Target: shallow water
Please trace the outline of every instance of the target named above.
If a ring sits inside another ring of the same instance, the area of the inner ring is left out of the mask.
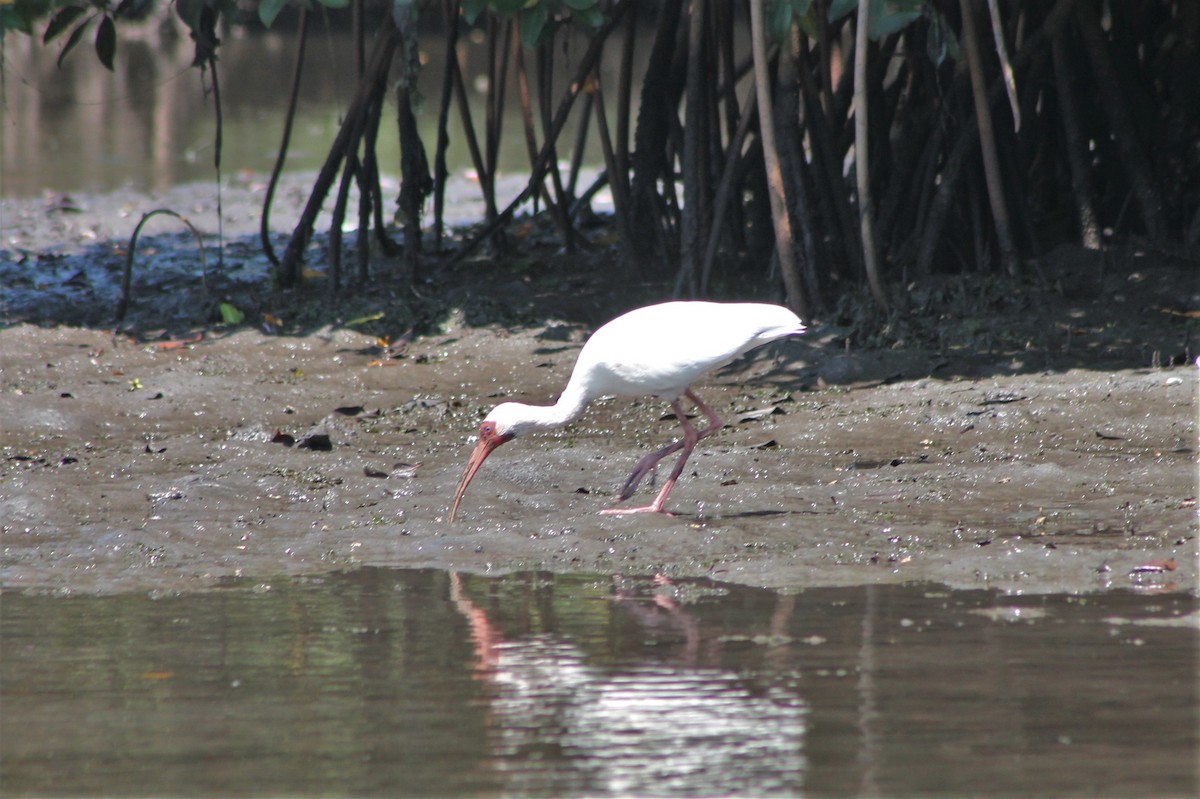
[[[908,584],[813,589],[787,594],[703,581],[666,584],[613,577],[524,573],[494,578],[435,571],[364,568],[317,578],[229,581],[213,591],[173,595],[60,596],[10,590],[3,595],[0,670],[4,691],[0,744],[5,795],[253,795],[382,794],[459,796],[746,795],[968,795],[1187,796],[1197,793],[1197,632],[1195,599],[1180,595],[1015,596]]]
[[[8,36],[2,58],[9,77],[0,100],[0,197],[36,197],[45,192],[103,192],[125,187],[157,193],[182,182],[215,181],[216,112],[199,70],[192,68],[193,50],[190,40],[161,41],[147,31],[139,38],[123,26],[113,72],[99,67],[89,47],[81,47],[59,65],[57,46],[43,47],[39,37]],[[222,37],[219,62],[222,110],[221,174],[229,178],[245,172],[260,179],[272,171],[284,131],[296,46],[296,33],[278,30],[258,35],[239,33]],[[317,23],[309,41],[285,168],[291,172],[314,173],[322,167],[357,82],[353,38],[346,32]],[[417,124],[432,164],[445,59],[442,37],[429,32],[421,41],[422,68],[418,76]],[[496,156],[501,171],[523,173],[530,168],[514,82],[503,110],[504,132]],[[474,37],[462,38],[459,52],[476,127],[483,128],[487,48]],[[378,163],[386,176],[398,174],[400,157],[391,100],[377,142]],[[473,164],[462,128],[453,116],[446,156],[451,175],[468,170]],[[604,164],[595,135],[584,149],[586,164]],[[610,58],[602,73],[607,83],[616,86],[617,58]],[[587,44],[580,38],[562,56],[569,60]],[[562,140],[572,143],[575,129],[572,122]],[[649,41],[639,49],[639,60],[649,52]],[[385,193],[398,190],[385,179]],[[564,81],[572,68],[560,70]]]

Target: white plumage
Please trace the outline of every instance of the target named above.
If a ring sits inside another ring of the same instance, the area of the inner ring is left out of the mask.
[[[591,400],[608,395],[656,395],[668,400],[685,433],[681,440],[643,458],[624,485],[620,498],[628,500],[642,478],[664,457],[682,449],[679,460],[654,502],[646,507],[609,509],[606,513],[661,512],[666,499],[696,443],[722,427],[722,420],[690,389],[691,384],[710,371],[728,363],[752,349],[778,339],[803,333],[806,328],[796,315],[782,306],[754,303],[671,302],[635,309],[599,327],[582,349],[567,385],[555,405],[539,406],[510,402],[496,406],[481,424],[479,439],[456,491],[449,518],[453,521],[465,491],[481,464],[493,450],[514,437],[535,431],[559,428],[577,419]],[[709,420],[709,426],[700,432],[693,429],[678,402],[686,395]]]

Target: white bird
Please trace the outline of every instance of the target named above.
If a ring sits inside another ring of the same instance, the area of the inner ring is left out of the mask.
[[[789,309],[772,304],[677,301],[643,307],[624,314],[600,327],[583,347],[567,385],[555,405],[539,406],[507,401],[495,407],[481,424],[478,440],[459,483],[448,517],[453,522],[466,489],[486,458],[499,446],[526,433],[561,428],[580,417],[590,400],[609,395],[639,396],[652,394],[667,399],[684,432],[682,439],[641,459],[618,495],[622,502],[632,496],[642,478],[667,456],[681,450],[680,458],[652,504],[643,507],[607,509],[601,513],[620,514],[663,511],[664,504],[697,442],[722,428],[723,420],[690,389],[691,384],[708,372],[726,364],[754,348],[785,337],[803,334],[807,328]],[[708,418],[709,425],[699,432],[693,428],[679,402],[684,395]]]

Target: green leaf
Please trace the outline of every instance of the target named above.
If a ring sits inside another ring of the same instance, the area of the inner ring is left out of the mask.
[[[816,9],[807,1],[803,3],[806,7],[802,15],[798,19],[798,23],[801,29],[809,39],[816,40],[819,38],[819,28],[816,17]]]
[[[14,4],[0,3],[0,38],[3,38],[4,34],[11,30],[17,31],[32,36],[33,32],[33,25],[29,19],[14,8]]]
[[[116,31],[114,22],[110,16],[104,14],[98,27],[95,40],[95,50],[100,63],[111,71],[115,71],[113,66],[116,46]]]
[[[562,0],[562,4],[573,11],[586,11],[593,8],[598,5],[599,0]]]
[[[869,18],[869,37],[874,40],[899,32],[921,17],[921,12],[907,11],[903,12],[897,12]]]
[[[383,319],[385,315],[383,312],[376,312],[360,316],[343,323],[344,326],[356,326]]]
[[[229,0],[176,0],[176,12],[188,27],[195,45],[194,50],[193,66],[202,66],[215,57],[220,42],[217,31],[221,23],[221,15],[225,14],[227,18],[236,12],[236,6]]]
[[[941,13],[936,13],[933,18],[940,21],[941,34],[944,40],[946,55],[953,61],[958,61],[960,57],[959,41],[956,32],[945,17]]]
[[[63,8],[56,14],[47,27],[43,36],[43,44],[47,44],[60,35],[87,9],[83,6],[68,6]]]
[[[204,8],[204,4],[203,0],[176,0],[175,6],[177,15],[185,24],[190,30],[195,31],[198,27],[200,23],[200,17]]]
[[[487,0],[463,0],[462,5],[462,11],[465,23],[469,25],[473,25],[480,14],[484,11],[487,6]]]
[[[857,9],[858,5],[857,0],[833,0],[829,9],[829,21],[834,22],[841,19]]]
[[[245,319],[244,313],[233,305],[227,302],[222,302],[219,306],[220,313],[224,324],[229,325],[234,325],[241,324]]]
[[[509,0],[492,0],[491,4],[496,13],[506,17],[510,17],[531,7],[542,6],[542,12],[545,16],[545,0]]]
[[[288,0],[261,0],[258,7],[258,17],[265,27],[270,28],[279,14],[287,4]]]
[[[121,0],[110,12],[115,21],[123,19],[142,20],[153,10],[155,4],[155,0]]]
[[[90,22],[92,18],[88,18],[81,23],[73,30],[57,60],[57,65],[60,69],[63,62],[68,53],[77,45]]]
[[[529,49],[537,45],[545,30],[547,22],[545,4],[540,4],[522,10],[519,17],[522,44]]]
[[[940,67],[948,57],[956,62],[959,56],[957,39],[953,30],[944,16],[939,12],[935,12],[930,15],[926,39],[927,56],[934,65]]]
[[[787,41],[793,17],[793,8],[790,0],[774,0],[768,10],[765,25],[767,34],[772,41],[780,42]]]
[[[574,12],[574,19],[590,28],[597,29],[601,27],[606,23],[607,19],[601,7],[597,6],[590,9]]]

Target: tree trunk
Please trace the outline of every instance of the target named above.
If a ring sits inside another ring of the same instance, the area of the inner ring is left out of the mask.
[[[1079,114],[1073,92],[1076,79],[1066,47],[1063,33],[1053,39],[1052,52],[1060,116],[1064,133],[1064,146],[1071,177],[1072,196],[1076,205],[1081,243],[1085,248],[1095,250],[1100,248],[1100,232],[1093,201],[1093,192],[1089,167],[1086,160],[1088,149],[1086,138],[1079,126]]]
[[[803,142],[803,131],[800,124],[800,91],[797,77],[800,46],[800,33],[798,25],[793,23],[787,45],[780,51],[776,95],[778,99],[777,135],[782,174],[785,180],[786,194],[790,198],[789,211],[798,233],[798,269],[804,287],[810,313],[823,307],[817,271],[811,208],[808,189],[809,179]]]
[[[704,30],[707,11],[707,0],[691,0],[688,37],[688,63],[686,75],[686,99],[682,154],[682,171],[684,202],[681,211],[680,267],[675,289],[676,296],[684,289],[689,296],[695,296],[703,248],[701,230],[703,224],[714,224],[709,215],[707,140],[707,104],[704,89],[708,76],[705,54]]]
[[[1081,2],[1076,7],[1076,18],[1091,65],[1096,86],[1109,123],[1110,129],[1121,154],[1121,160],[1141,212],[1143,223],[1150,238],[1157,239],[1162,237],[1164,230],[1161,218],[1161,200],[1152,176],[1152,172],[1120,92],[1120,85],[1107,51],[1103,33],[1094,9],[1089,2]]]
[[[1006,206],[999,160],[997,152],[987,85],[974,22],[973,0],[959,0],[962,11],[962,43],[970,74],[981,147],[986,185],[1001,257],[1007,273],[1011,276],[1017,275],[1018,263],[1012,238],[1008,211]]]
[[[803,317],[807,315],[807,303],[795,263],[794,248],[787,201],[774,133],[774,117],[767,60],[763,16],[763,0],[750,0],[751,37],[756,91],[759,114],[759,130],[766,172],[771,210],[776,237],[776,246],[789,307]]]
[[[860,235],[868,283],[873,297],[885,313],[889,311],[889,306],[879,273],[873,221],[874,210],[870,192],[869,151],[868,133],[869,129],[867,73],[869,44],[868,36],[870,0],[859,0],[854,67],[855,167],[857,183],[860,224]]]
[[[294,230],[277,273],[280,285],[284,287],[296,286],[300,281],[304,251],[311,237],[316,218],[340,167],[347,154],[354,151],[366,125],[366,117],[370,104],[385,88],[389,68],[400,40],[399,32],[389,15],[385,20],[383,29],[377,34],[374,48],[365,73],[357,88],[325,162],[315,182],[306,205]]]
[[[918,227],[920,234],[920,243],[917,251],[915,269],[918,275],[930,273],[932,262],[942,238],[951,205],[955,198],[963,166],[979,140],[978,124],[963,129],[944,160],[940,173],[940,182],[922,222]],[[1056,36],[1065,24],[1077,0],[1059,0],[1046,15],[1040,28],[1028,37],[1013,60],[1014,72],[1022,71],[1037,51]],[[989,98],[998,100],[1005,88],[998,82],[990,89]],[[935,125],[935,134],[942,129],[944,122],[940,119]],[[956,76],[956,85],[948,94],[948,100],[956,94],[958,80]]]
[[[649,265],[657,249],[650,244],[658,239],[658,231],[664,223],[662,206],[657,189],[658,180],[666,175],[669,167],[666,156],[670,126],[669,116],[674,113],[669,74],[674,55],[683,0],[665,0],[659,13],[657,30],[643,81],[634,139],[634,150],[631,162],[632,172],[631,207],[638,252],[642,253],[644,266]]]

